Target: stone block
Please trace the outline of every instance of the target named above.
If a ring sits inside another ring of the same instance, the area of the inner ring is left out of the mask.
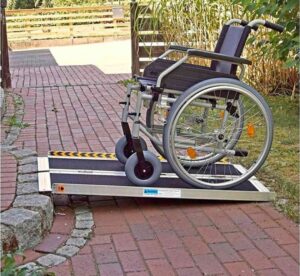
[[[73,245],[79,247],[81,247],[85,245],[86,241],[86,239],[82,238],[69,238],[66,243],[66,245]]]
[[[62,247],[57,250],[56,253],[63,256],[70,257],[74,256],[79,250],[79,248],[75,246],[71,245],[66,245]]]
[[[76,215],[76,221],[91,221],[93,220],[93,216],[91,212],[87,213],[87,212],[85,213],[81,213]]]
[[[19,150],[16,150],[11,153],[18,159],[21,159],[32,156],[37,156],[37,152],[34,151],[30,149],[23,149]]]
[[[32,173],[34,174],[19,174],[18,177],[18,182],[21,183],[31,182],[38,181],[38,174],[36,173]]]
[[[36,194],[33,194],[29,195],[23,195],[17,196],[13,204],[13,207],[18,208],[24,208],[35,211],[39,212],[40,215],[42,220],[42,230],[50,230],[52,225],[53,217],[53,205],[51,200],[50,197],[44,195]]]
[[[5,225],[10,227],[13,231],[19,246],[21,249],[33,247],[39,243],[41,239],[42,235],[41,229],[41,224],[42,220],[39,212],[34,211],[20,208],[12,208],[8,210],[1,213],[1,223]]]
[[[84,238],[88,239],[89,238],[92,231],[90,230],[92,229],[74,229],[71,234],[71,237]]]
[[[80,221],[76,220],[75,228],[80,229],[88,229],[92,228],[92,227],[94,224],[94,222],[90,220],[86,220]]]
[[[23,174],[30,174],[38,172],[38,167],[37,163],[33,163],[31,164],[25,164],[18,167],[18,173]]]
[[[28,182],[26,183],[18,183],[17,186],[17,190],[16,194],[19,195],[32,194],[37,193],[39,192],[38,183],[39,182]]]
[[[26,268],[26,272],[25,276],[33,276],[31,275],[40,276],[44,276],[45,274],[45,268],[42,267],[37,265],[36,263],[32,262],[25,264],[18,267],[18,269]]]
[[[91,210],[86,206],[80,206],[75,208],[75,213],[76,215],[86,213],[91,213]]]
[[[56,266],[66,261],[66,259],[65,257],[53,254],[48,254],[46,255],[41,257],[37,259],[37,263],[45,267],[49,267]]]
[[[24,158],[20,160],[19,161],[19,165],[32,164],[36,163],[37,165],[37,157],[35,156],[32,156]]]
[[[0,232],[1,242],[1,252],[5,252],[12,251],[16,250],[18,247],[18,243],[14,233],[13,230],[5,225],[1,224],[0,228],[1,234]]]

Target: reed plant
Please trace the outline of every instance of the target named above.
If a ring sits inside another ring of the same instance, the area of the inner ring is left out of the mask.
[[[242,5],[235,4],[230,0],[150,0],[144,3],[150,13],[152,18],[151,23],[151,28],[161,33],[164,41],[168,44],[175,43],[181,45],[193,47],[213,51],[218,38],[221,28],[226,21],[233,18],[242,18],[246,20],[250,20],[254,18],[250,12],[246,12]],[[248,68],[245,77],[245,81],[256,88],[259,91],[266,94],[285,94],[294,95],[298,88],[299,77],[297,66],[287,67],[284,62],[276,59],[272,47],[260,47],[269,42],[270,30],[260,28],[257,32],[253,33],[249,40],[243,53],[243,56],[252,61],[253,65]],[[150,21],[140,19],[135,27],[137,30],[144,29],[142,25]],[[143,17],[143,9],[140,9],[140,13],[139,18]],[[270,16],[267,19],[274,22],[276,20]],[[145,13],[145,18],[150,15]]]

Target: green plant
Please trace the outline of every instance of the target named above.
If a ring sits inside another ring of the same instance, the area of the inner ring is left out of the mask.
[[[277,1],[263,0],[252,1],[248,0],[234,0],[233,3],[241,6],[245,15],[250,19],[259,18],[264,18],[269,19],[283,25],[285,27],[285,31],[281,34],[277,32],[271,32],[268,36],[267,43],[261,45],[263,53],[268,56],[284,61],[287,67],[291,67],[295,66],[299,69],[299,35],[299,0],[281,0]],[[256,40],[254,36],[253,41]]]
[[[248,20],[255,18],[265,18],[271,21],[280,23],[286,26],[286,31],[280,34],[276,32],[261,28],[254,34],[250,36],[243,55],[254,63],[248,68],[245,77],[247,82],[253,86],[259,91],[265,93],[295,95],[299,78],[297,61],[294,57],[298,50],[299,38],[298,34],[299,28],[297,17],[297,0],[291,0],[266,1],[260,0],[256,1],[244,0],[211,0],[207,2],[203,0],[188,0],[184,1],[178,0],[151,0],[143,7],[138,9],[139,13],[135,15],[139,18],[134,26],[137,31],[142,30],[155,30],[152,41],[156,41],[155,38],[157,31],[162,34],[163,41],[167,44],[174,43],[209,50],[213,50],[217,41],[221,27],[228,20],[234,18],[242,18]],[[150,46],[149,57],[153,54]],[[149,20],[149,14],[153,17]]]
[[[46,276],[55,275],[54,273],[50,273],[46,272],[44,268],[38,267],[33,270],[27,267],[25,267],[19,268],[16,263],[16,256],[22,256],[24,262],[25,256],[20,252],[22,251],[16,251],[14,252],[9,252],[5,254],[1,257],[2,268],[1,269],[1,276],[24,276],[28,275],[35,276],[41,276],[45,275]]]
[[[33,0],[9,0],[8,3],[8,9],[31,9],[35,7],[35,1]]]
[[[127,80],[122,80],[117,83],[119,83],[126,87],[127,87],[128,84],[134,84],[132,85],[137,84],[137,81],[133,79],[125,79]]]
[[[16,118],[16,116],[14,115],[10,117],[6,120],[5,124],[11,127],[13,127],[11,126],[17,127],[22,129],[31,126],[27,123],[25,123]]]

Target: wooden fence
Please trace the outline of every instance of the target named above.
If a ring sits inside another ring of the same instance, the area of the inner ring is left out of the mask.
[[[11,77],[9,69],[9,64],[8,47],[7,38],[6,23],[6,19],[5,10],[7,2],[4,0],[2,0],[0,4],[0,56],[0,89],[3,88],[11,88]]]
[[[76,40],[85,39],[89,42],[88,39],[103,39],[108,37],[119,38],[130,37],[129,9],[125,6],[102,6],[100,7],[59,8],[36,9],[24,10],[11,10],[7,11],[7,24],[8,40],[11,47],[16,48],[19,46],[27,47],[40,45],[43,40],[48,45],[58,40],[65,40],[66,43],[76,43]]]
[[[150,8],[146,5],[140,5],[136,2],[132,2],[130,6],[130,11],[131,15],[130,17],[131,33],[132,55],[132,75],[140,75],[145,67],[154,59],[161,55],[165,51],[167,46],[163,39],[162,34],[158,31],[159,27],[157,23],[153,23],[153,19],[151,16],[151,12]]]

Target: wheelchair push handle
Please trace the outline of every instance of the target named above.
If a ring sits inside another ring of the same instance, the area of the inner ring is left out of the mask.
[[[226,22],[225,24],[227,25],[231,25],[235,23],[244,26],[248,25],[250,23],[247,21],[242,19],[238,19],[234,18],[235,19],[232,19]],[[258,26],[254,25],[256,26],[251,26],[252,29],[256,31],[257,29],[258,31]]]
[[[264,26],[268,28],[272,29],[279,32],[283,32],[284,31],[284,27],[278,24],[273,23],[266,20]]]
[[[241,20],[241,23],[239,23],[243,26],[245,26],[249,24],[249,22],[245,20]],[[254,30],[257,31],[258,30],[258,26],[257,26],[250,27]]]
[[[278,24],[273,23],[266,20],[261,19],[258,19],[254,20],[248,23],[248,26],[252,28],[255,26],[262,25],[266,27],[279,32],[283,32],[284,31],[284,27]]]

